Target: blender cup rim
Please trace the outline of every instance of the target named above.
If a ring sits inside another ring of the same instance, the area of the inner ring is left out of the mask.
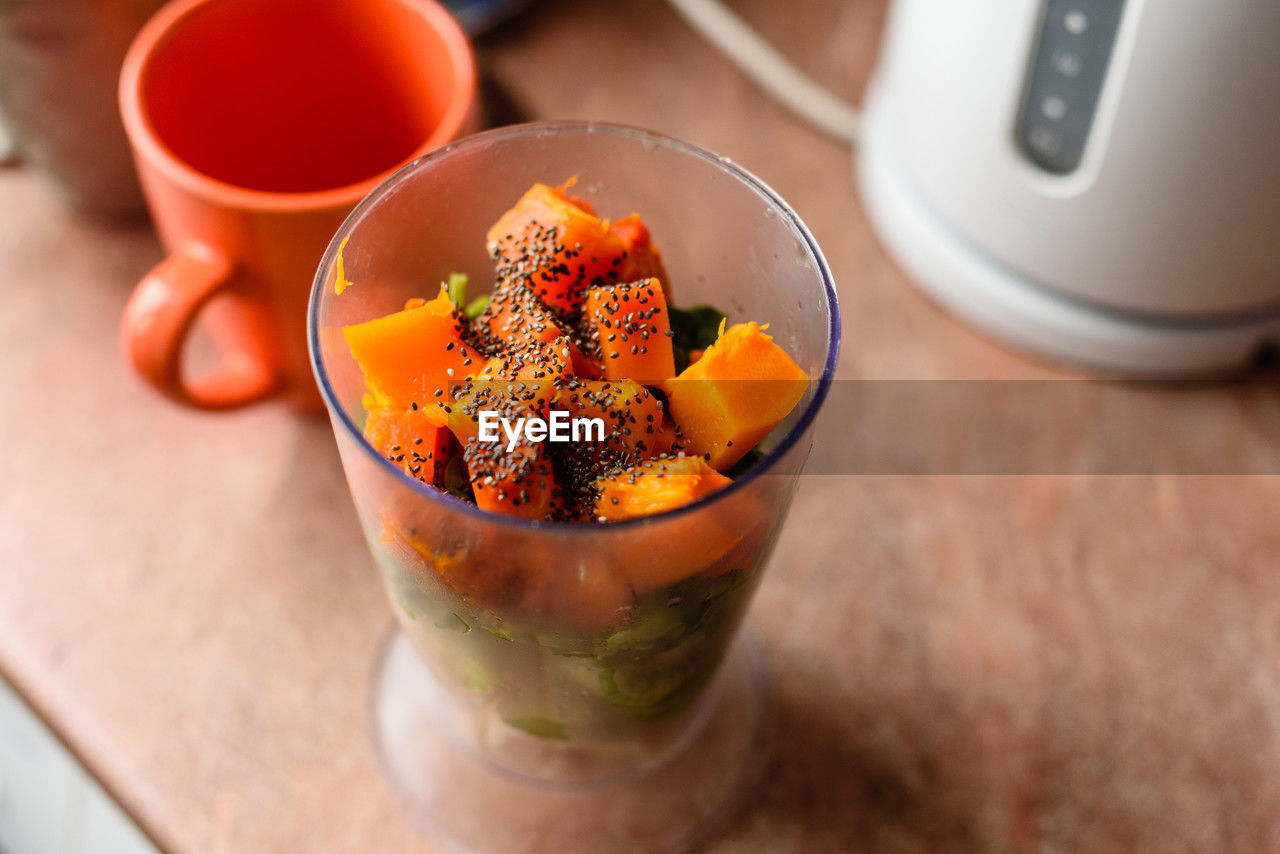
[[[391,475],[428,500],[489,523],[517,529],[591,535],[654,524],[697,511],[738,492],[764,474],[791,449],[813,423],[829,391],[838,359],[841,329],[838,300],[831,271],[813,235],[795,211],[769,185],[728,158],[691,143],[663,134],[627,125],[590,121],[540,121],[505,126],[467,136],[412,160],[376,187],[355,207],[332,238],[320,262],[312,287],[308,310],[307,331],[310,363],[326,407],[360,448]],[[598,133],[629,137],[651,145],[669,147],[703,161],[743,183],[767,200],[803,243],[816,267],[828,305],[827,349],[815,391],[797,422],[765,457],[726,486],[685,505],[643,517],[600,524],[525,519],[485,510],[413,478],[380,454],[366,439],[338,400],[322,357],[319,339],[319,304],[326,289],[327,275],[343,242],[368,211],[424,166],[451,154],[508,137]]]

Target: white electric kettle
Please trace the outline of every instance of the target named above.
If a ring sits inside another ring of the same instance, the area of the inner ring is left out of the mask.
[[[866,97],[857,167],[867,209],[885,244],[924,289],[956,314],[1028,350],[1111,372],[1146,377],[1224,372],[1248,365],[1259,352],[1280,342],[1280,0],[895,0],[891,10],[880,63]]]
[[[885,244],[923,288],[955,313],[1028,350],[1113,373],[1150,377],[1220,373],[1244,368],[1280,344],[1280,0],[893,0],[878,69],[866,96],[864,117],[807,77],[718,0],[668,0],[697,30],[796,114],[833,136],[859,145],[855,155],[866,207]]]

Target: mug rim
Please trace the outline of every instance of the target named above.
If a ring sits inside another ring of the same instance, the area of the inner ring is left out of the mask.
[[[319,264],[310,295],[307,316],[307,339],[311,368],[336,432],[342,429],[380,469],[420,496],[483,522],[518,530],[579,535],[605,535],[667,521],[696,512],[728,498],[766,474],[789,452],[814,423],[831,387],[838,359],[842,327],[838,299],[831,270],[811,231],[790,205],[766,183],[735,162],[698,145],[664,134],[628,125],[588,121],[539,121],[505,126],[471,135],[436,149],[401,167],[368,195],[349,214],[331,240]],[[598,133],[631,138],[646,144],[667,146],[708,164],[751,188],[776,207],[778,217],[790,225],[808,250],[828,306],[826,330],[827,338],[820,377],[808,381],[815,386],[812,397],[796,422],[762,460],[727,485],[690,503],[645,516],[601,524],[526,519],[483,509],[409,476],[403,468],[390,462],[369,443],[336,396],[320,348],[319,303],[327,285],[327,274],[346,238],[367,211],[422,168],[457,151],[480,147],[509,137]]]
[[[393,167],[357,182],[319,190],[275,191],[244,187],[206,175],[175,154],[156,132],[142,98],[142,82],[159,46],[196,10],[230,0],[174,0],[153,13],[131,42],[122,65],[118,89],[119,111],[135,156],[160,170],[171,181],[188,191],[222,206],[261,211],[297,211],[351,205],[381,185],[403,167],[458,136],[463,131],[476,106],[478,85],[474,52],[468,37],[452,14],[437,0],[385,0],[415,13],[443,40],[451,67],[456,75],[445,111],[429,135]]]

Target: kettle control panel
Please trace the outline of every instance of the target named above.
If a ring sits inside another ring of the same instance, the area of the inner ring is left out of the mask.
[[[1016,133],[1018,146],[1033,163],[1053,174],[1068,174],[1078,167],[1091,129],[1124,7],[1124,0],[1045,0],[1036,47],[1031,58]]]

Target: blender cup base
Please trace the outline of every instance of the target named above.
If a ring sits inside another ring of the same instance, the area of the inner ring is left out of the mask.
[[[385,774],[415,821],[435,844],[458,854],[519,851],[531,854],[609,851],[613,854],[681,851],[706,838],[739,806],[761,768],[765,698],[762,662],[750,637],[740,637],[731,649],[702,706],[690,718],[687,730],[676,742],[677,750],[637,776],[571,786],[517,776],[487,762],[472,748],[464,746],[439,723],[445,698],[402,631],[391,634],[381,650],[373,685],[372,724],[375,745]]]

